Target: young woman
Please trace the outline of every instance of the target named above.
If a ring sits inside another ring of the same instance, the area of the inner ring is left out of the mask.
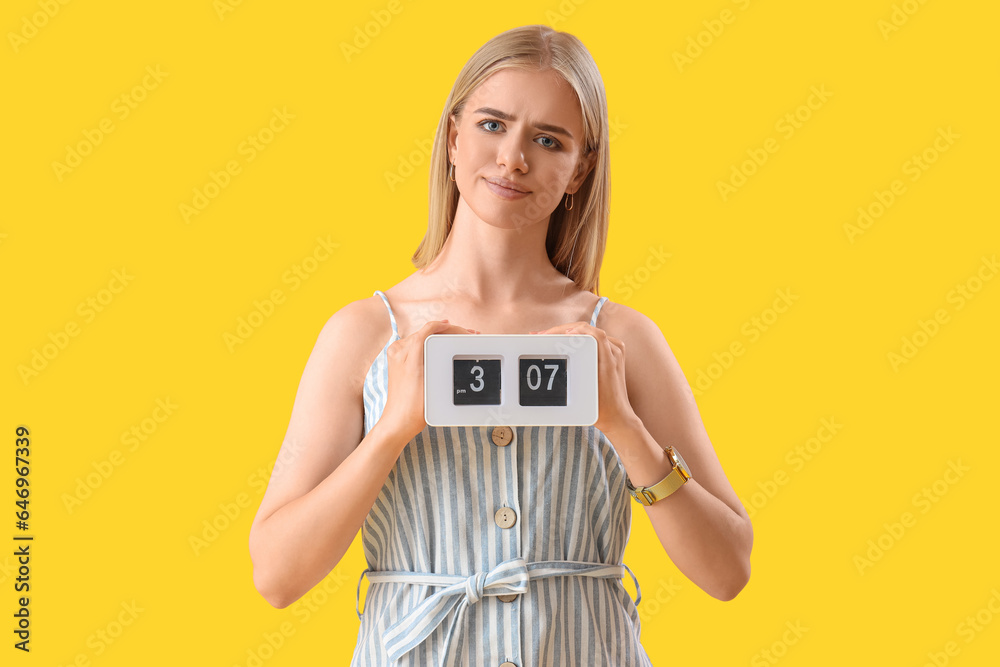
[[[656,324],[637,311],[596,295],[609,218],[608,118],[603,82],[590,54],[576,37],[544,26],[528,26],[501,33],[478,50],[460,72],[442,114],[432,152],[429,228],[413,259],[418,270],[395,286],[345,306],[326,322],[304,371],[281,452],[250,532],[255,587],[274,607],[287,607],[335,568],[361,529],[369,583],[352,665],[648,665],[636,606],[623,584],[623,555],[631,525],[631,498],[643,506],[668,556],[687,577],[713,597],[729,601],[747,584],[752,527],[713,450],[686,379]],[[429,427],[423,419],[423,342],[432,333],[569,334],[594,336],[598,343],[599,420],[589,427]]]

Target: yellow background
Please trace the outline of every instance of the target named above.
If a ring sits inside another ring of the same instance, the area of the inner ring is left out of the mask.
[[[10,0],[2,9],[3,183],[0,258],[3,283],[2,428],[9,463],[0,471],[0,515],[3,664],[252,665],[263,648],[264,665],[347,665],[356,639],[355,586],[365,561],[357,541],[323,587],[286,610],[273,610],[252,587],[248,529],[284,433],[302,369],[323,322],[343,305],[403,280],[426,224],[428,144],[459,68],[484,41],[511,26],[541,22],[577,35],[591,51],[604,76],[612,122],[612,219],[600,292],[645,313],[659,325],[692,385],[702,373],[715,377],[697,397],[701,414],[730,481],[754,517],[753,574],[747,587],[731,602],[713,600],[674,568],[637,504],[626,559],[642,586],[642,639],[655,665],[925,665],[993,665],[1000,650],[997,555],[997,330],[1000,284],[984,263],[1000,250],[997,202],[997,5],[983,2],[879,2],[709,1],[677,3],[575,2],[440,3],[401,0],[385,26],[372,23],[389,2],[322,3],[245,1],[224,11],[210,0],[163,3]],[[31,430],[31,654],[13,649],[14,429],[22,423]],[[277,288],[286,299],[232,352],[223,338]],[[906,189],[852,242],[845,229],[897,179]],[[234,159],[241,170],[188,222],[180,211]],[[276,108],[294,116],[250,162],[240,145],[269,125]],[[298,285],[282,278],[328,237],[338,248]],[[104,121],[114,126],[68,174],[53,168]],[[67,509],[80,481],[111,466],[89,497]],[[48,344],[52,359],[25,382],[19,369]],[[717,186],[742,168],[753,174],[725,199]],[[341,49],[367,27],[375,36],[349,60]],[[143,423],[150,432],[132,451],[120,437]],[[782,313],[767,312],[781,289],[799,297]],[[892,365],[905,339],[921,344],[908,362]],[[226,526],[196,552],[190,538],[210,536],[205,522]],[[799,465],[793,452],[817,436],[810,460]],[[163,422],[154,421],[158,399],[178,406]],[[661,268],[647,272],[653,248],[671,254]],[[69,322],[80,327],[62,348],[51,347]],[[771,139],[767,162],[740,167]],[[798,112],[803,120],[790,136],[781,118]],[[79,303],[111,297],[92,317]],[[860,570],[870,542],[887,547]],[[744,351],[723,368],[724,353],[736,341]],[[934,139],[950,128],[953,141],[938,153]],[[914,173],[912,159],[925,153],[935,161]],[[843,425],[832,437],[820,430],[825,418]],[[960,478],[945,474],[951,461],[968,468]],[[831,93],[808,108],[812,87]],[[133,277],[124,288],[112,280],[117,269]]]

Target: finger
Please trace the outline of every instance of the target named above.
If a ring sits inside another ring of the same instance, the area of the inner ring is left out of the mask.
[[[437,333],[453,333],[457,334],[476,333],[480,333],[476,330],[471,328],[463,327],[459,325],[452,325],[447,329]]]
[[[423,325],[422,329],[433,330],[437,330],[446,329],[455,326],[451,324],[448,320],[429,320]]]
[[[408,336],[422,345],[423,340],[432,334],[445,332],[443,331],[454,326],[445,321],[437,320],[432,320],[426,322],[417,330]]]

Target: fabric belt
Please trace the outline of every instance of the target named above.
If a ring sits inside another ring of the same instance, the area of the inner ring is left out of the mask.
[[[356,599],[356,610],[360,620],[362,613],[358,608],[361,580],[367,575],[371,583],[404,583],[445,587],[424,600],[387,629],[383,637],[390,660],[395,661],[420,644],[441,625],[448,616],[452,617],[448,633],[449,639],[461,613],[468,605],[476,603],[485,596],[526,593],[529,580],[550,578],[557,576],[584,576],[596,578],[621,579],[627,570],[635,583],[637,594],[635,604],[639,605],[641,594],[636,577],[626,565],[563,560],[526,562],[523,558],[515,558],[501,563],[489,571],[478,572],[470,576],[400,571],[376,571],[366,568],[359,578]]]

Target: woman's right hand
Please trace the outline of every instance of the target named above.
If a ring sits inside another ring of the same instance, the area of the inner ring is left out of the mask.
[[[458,334],[479,333],[474,330],[451,324],[446,320],[428,322],[415,332],[390,344],[387,351],[388,369],[388,391],[386,404],[379,420],[385,422],[406,444],[427,426],[424,416],[424,342],[430,334]]]

